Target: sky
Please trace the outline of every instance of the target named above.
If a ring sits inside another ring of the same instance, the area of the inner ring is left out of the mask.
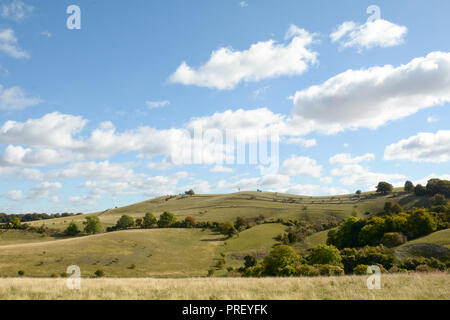
[[[379,180],[401,187],[406,180],[424,184],[431,178],[450,179],[450,44],[448,40],[450,1],[326,1],[264,0],[132,1],[80,0],[64,1],[0,0],[0,212],[13,213],[42,212],[94,212],[192,189],[197,193],[225,193],[256,189],[312,196],[343,194],[374,189]]]

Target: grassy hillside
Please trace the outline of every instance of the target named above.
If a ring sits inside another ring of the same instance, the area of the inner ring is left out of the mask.
[[[67,290],[65,279],[0,279],[0,299],[108,299],[112,300],[137,299],[160,300],[164,299],[199,300],[217,299],[236,300],[282,300],[286,299],[299,300],[311,299],[318,300],[342,299],[359,300],[421,299],[428,300],[449,300],[450,277],[444,273],[435,274],[386,274],[381,277],[381,290],[368,290],[366,284],[367,276],[324,277],[308,278],[246,278],[146,279],[82,279],[81,290]]]
[[[382,211],[385,201],[396,201],[406,208],[411,207],[421,199],[399,191],[394,193],[386,196],[379,196],[372,192],[365,193],[358,197],[354,195],[345,195],[329,197],[312,197],[266,192],[242,192],[230,194],[217,195],[171,196],[161,197],[124,207],[104,211],[92,214],[98,216],[105,227],[114,225],[121,215],[127,214],[136,218],[141,217],[147,212],[153,212],[157,217],[166,210],[174,213],[179,219],[183,219],[187,216],[192,216],[198,221],[234,221],[238,216],[251,219],[263,214],[266,219],[272,218],[301,219],[310,222],[318,222],[331,215],[341,221],[354,213],[361,217],[366,217]],[[76,216],[42,221],[31,222],[32,225],[39,226],[43,224],[52,229],[63,230],[72,220],[80,224],[80,228],[85,216]]]
[[[45,242],[35,242],[0,246],[0,276],[16,276],[19,270],[24,270],[26,274],[32,276],[49,277],[53,274],[59,275],[65,272],[67,267],[71,265],[78,265],[81,269],[83,276],[92,276],[96,270],[102,269],[107,277],[172,277],[205,276],[208,270],[214,266],[216,258],[220,257],[221,252],[226,254],[227,265],[242,266],[244,255],[257,251],[266,254],[276,242],[273,238],[286,228],[279,224],[268,224],[258,226],[240,233],[239,237],[229,240],[225,240],[222,235],[217,235],[208,230],[203,231],[199,229],[162,229],[121,231],[90,236]]]
[[[401,259],[409,257],[417,256],[430,257],[446,257],[450,260],[450,229],[446,229],[441,231],[435,232],[424,237],[410,241],[396,248],[396,252],[397,256]]]

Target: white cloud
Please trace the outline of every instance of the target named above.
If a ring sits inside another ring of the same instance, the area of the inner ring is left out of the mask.
[[[30,201],[43,200],[49,197],[53,192],[62,188],[61,183],[57,182],[51,182],[47,181],[32,187],[25,196],[21,190],[13,190],[6,193],[5,197],[13,201]]]
[[[50,171],[45,175],[45,179],[55,180],[79,178],[99,179],[114,180],[128,179],[134,176],[134,173],[129,164],[117,163],[110,163],[109,161],[97,162],[92,161],[90,162],[79,162],[71,163],[66,167],[62,169],[57,169]]]
[[[405,26],[401,26],[382,19],[378,19],[361,25],[351,21],[347,21],[338,26],[335,32],[331,33],[330,36],[332,42],[340,42],[341,48],[356,47],[360,51],[363,49],[368,49],[376,47],[388,47],[397,46],[404,43],[404,38],[407,33],[407,29]]]
[[[5,89],[1,84],[0,87],[0,110],[20,110],[32,106],[39,104],[42,101],[38,98],[29,97],[25,91],[19,87],[13,87]]]
[[[25,196],[24,196],[22,191],[20,190],[10,190],[12,191],[8,191],[4,196],[10,200],[15,201],[20,201],[24,200]]]
[[[394,183],[399,183],[400,180],[405,180],[406,176],[399,174],[391,174],[371,172],[368,168],[361,165],[360,163],[366,161],[370,161],[374,159],[374,154],[368,154],[357,157],[353,157],[349,154],[339,154],[330,158],[330,163],[333,164],[339,165],[339,167],[331,170],[331,175],[343,177],[339,180],[343,185],[350,186],[361,184],[365,186],[373,188],[378,182],[383,181]]]
[[[248,3],[245,1],[241,1],[239,4],[241,8],[243,8],[248,7]]]
[[[313,196],[332,195],[347,194],[351,193],[347,189],[343,188],[329,187],[325,187],[318,185],[306,185],[296,184],[298,185],[293,185],[283,190],[281,192],[306,196]]]
[[[0,30],[0,52],[1,52],[11,57],[18,59],[28,58],[30,57],[29,53],[21,49],[18,45],[18,39],[16,38],[14,30],[7,28],[8,29],[4,29]]]
[[[166,106],[170,104],[170,101],[166,100],[162,100],[164,101],[146,101],[146,104],[149,109],[161,108],[162,107]]]
[[[438,52],[433,52],[424,57],[414,59],[406,65],[395,67],[389,65],[358,70],[349,70],[331,78],[321,85],[313,86],[305,90],[296,92],[294,98],[294,114],[307,126],[309,121],[312,128],[329,133],[334,133],[348,128],[352,129],[361,127],[374,129],[388,122],[406,117],[415,113],[422,109],[442,104],[450,100],[450,53]]]
[[[368,153],[362,156],[356,157],[352,157],[352,155],[348,153],[345,153],[341,154],[337,154],[333,156],[329,159],[330,164],[357,164],[361,162],[374,160],[375,156],[374,154]]]
[[[13,0],[12,2],[8,3],[2,3],[0,6],[0,15],[2,18],[6,18],[17,21],[21,21],[30,16],[34,9],[34,7],[30,5],[24,3],[23,1],[19,0]]]
[[[0,156],[0,165],[7,166],[46,166],[55,164],[62,163],[72,160],[74,157],[70,151],[44,148],[40,148],[36,149],[26,148],[19,146],[8,145],[5,150]]]
[[[415,162],[424,162],[439,163],[448,162],[450,159],[450,130],[445,130],[434,133],[420,133],[407,139],[405,139],[386,147],[384,157],[385,160],[409,160]]]
[[[314,139],[306,139],[299,137],[291,137],[287,139],[283,142],[290,144],[296,144],[301,146],[307,148],[313,147],[317,145],[317,141]]]
[[[234,169],[220,165],[217,165],[210,169],[210,172],[217,173],[232,173]]]
[[[256,82],[264,79],[289,75],[299,75],[303,73],[308,69],[310,65],[316,63],[317,53],[313,51],[309,48],[314,41],[314,35],[303,29],[293,26],[292,25],[288,32],[292,39],[289,43],[283,44],[278,44],[273,40],[253,44],[248,50],[238,51],[231,48],[221,48],[213,52],[208,62],[204,64],[197,69],[193,69],[184,62],[179,66],[175,73],[170,76],[169,81],[172,83],[180,83],[186,85],[193,85],[223,90],[235,88],[240,82]]]
[[[321,176],[322,166],[317,164],[316,160],[307,157],[295,156],[291,156],[290,158],[284,161],[280,169],[280,173],[285,175],[292,176],[297,176],[299,175],[304,176],[308,176],[318,178]]]
[[[438,121],[438,120],[437,118],[433,116],[429,116],[428,118],[427,116],[427,122],[429,123],[433,123]]]

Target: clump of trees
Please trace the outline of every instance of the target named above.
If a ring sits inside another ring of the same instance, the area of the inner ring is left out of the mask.
[[[68,236],[75,236],[82,232],[81,231],[78,227],[76,223],[72,221],[69,225],[65,230],[64,233]]]
[[[439,215],[439,213],[430,213],[430,211],[425,209],[414,209],[409,211],[386,215],[382,217],[372,217],[368,219],[361,219],[354,217],[348,217],[339,228],[329,231],[327,240],[327,244],[333,245],[340,249],[360,247],[367,245],[375,246],[383,242],[383,238],[387,241],[389,236],[384,237],[388,233],[400,233],[405,235],[409,240],[424,236],[438,230],[438,220],[440,227],[448,228],[450,223],[442,220],[443,215]]]
[[[93,234],[100,233],[103,231],[103,227],[98,217],[96,216],[87,216],[85,219],[84,223],[83,221],[84,228],[84,232],[87,234]]]

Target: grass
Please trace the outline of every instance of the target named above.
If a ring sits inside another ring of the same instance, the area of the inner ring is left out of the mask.
[[[403,274],[381,275],[381,290],[369,290],[366,286],[367,276],[319,277],[313,278],[220,278],[172,279],[81,279],[81,290],[67,290],[65,279],[46,279],[12,278],[0,279],[0,299],[14,299],[18,300],[39,299],[43,300],[80,299],[86,299],[93,300],[97,299],[116,300],[138,299],[143,300],[169,300],[173,299],[190,300],[206,300],[210,299],[231,300],[237,299],[250,300],[304,300],[308,299],[319,300],[371,300],[410,299],[433,300],[441,299],[448,300],[450,296],[450,278],[448,274],[441,273],[431,274]]]
[[[67,267],[71,265],[76,265],[80,267],[83,276],[92,276],[96,270],[103,270],[106,277],[188,277],[205,276],[208,270],[215,265],[215,259],[219,258],[222,251],[226,256],[227,264],[225,268],[229,266],[237,267],[242,266],[244,256],[255,251],[267,253],[277,242],[273,239],[287,228],[280,224],[262,224],[240,233],[239,237],[228,239],[209,230],[193,229],[161,229],[124,231],[45,242],[35,242],[0,246],[0,276],[17,276],[18,270],[25,270],[27,275],[35,277],[49,277],[53,274],[59,275],[65,272]],[[233,254],[241,254],[238,259],[232,259]],[[227,272],[223,269],[222,274]]]
[[[32,232],[28,232],[21,230],[0,230],[0,246],[5,245],[25,243],[40,242],[50,241],[55,240],[55,238],[41,234]]]
[[[435,232],[424,237],[409,241],[395,249],[396,256],[400,259],[417,256],[430,257],[440,258],[441,260],[445,260],[450,259],[450,229],[442,230],[441,231]]]
[[[318,232],[306,237],[304,242],[305,242],[306,247],[309,249],[311,249],[315,247],[320,244],[326,244],[327,239],[329,230],[325,230],[325,231]]]

